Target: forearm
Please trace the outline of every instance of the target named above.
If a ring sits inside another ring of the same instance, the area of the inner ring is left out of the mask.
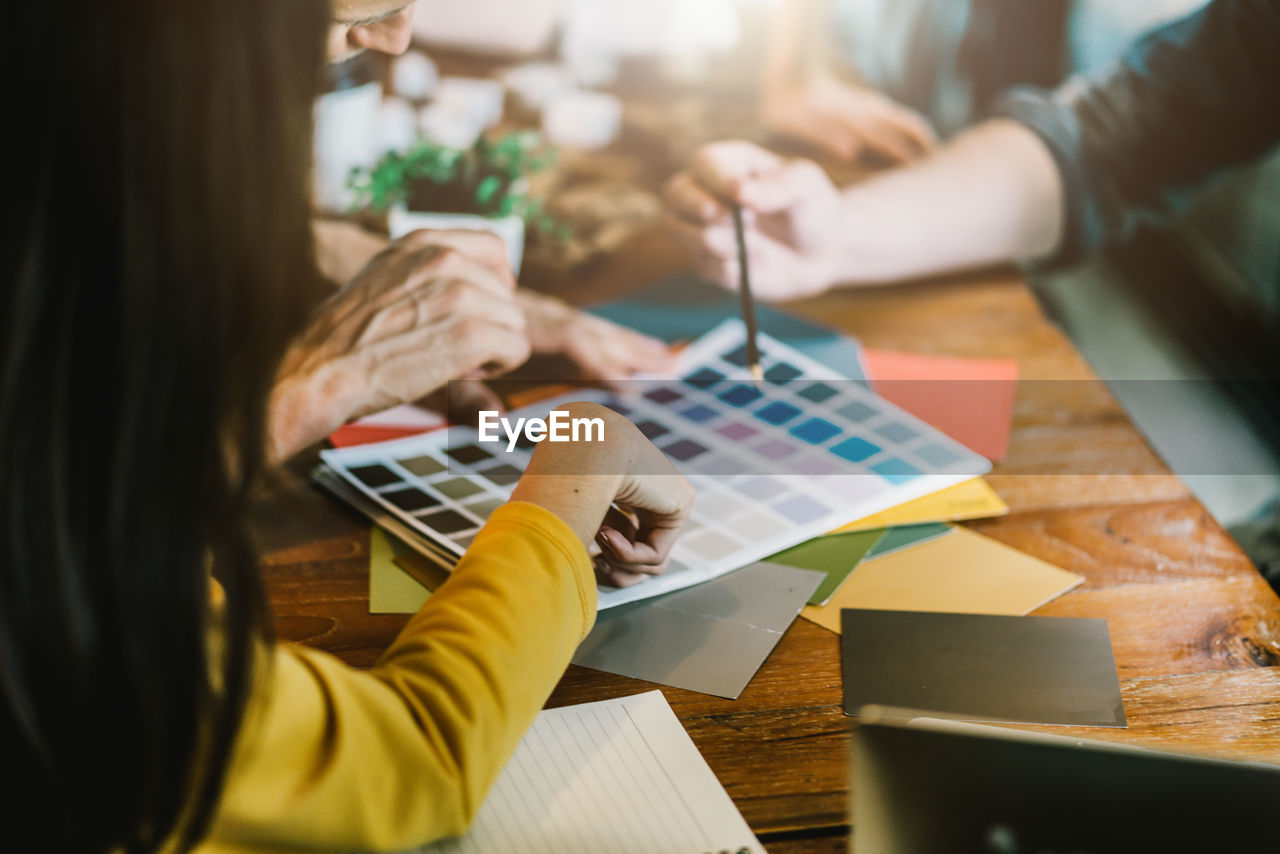
[[[386,248],[389,243],[387,238],[372,233],[351,222],[331,219],[313,218],[312,223],[317,265],[323,276],[336,287],[341,287],[356,276],[374,256]]]
[[[770,29],[762,71],[762,86],[765,91],[797,82],[819,67],[825,58],[822,42],[823,28],[820,21],[829,11],[830,0],[782,0],[770,19]]]
[[[588,556],[558,520],[528,505],[509,505],[496,512],[451,577],[410,621],[372,672],[357,672],[320,651],[281,647],[254,700],[206,851],[403,849],[465,830],[511,752],[547,698],[594,619],[596,594]]]
[[[842,220],[838,225],[835,279],[848,285],[895,281],[1013,261],[1034,260],[1052,253],[1061,239],[1064,219],[1063,185],[1051,153],[1034,133],[1015,121],[995,120],[970,129],[934,155],[914,165],[881,173],[843,191]]]
[[[592,543],[625,475],[632,467],[631,450],[624,443],[610,439],[610,422],[605,420],[605,441],[556,446],[545,443],[538,446],[528,467],[512,494],[512,500],[535,504],[553,513],[567,524],[586,547]],[[571,404],[562,408],[573,417],[600,417],[603,413],[597,408]]]

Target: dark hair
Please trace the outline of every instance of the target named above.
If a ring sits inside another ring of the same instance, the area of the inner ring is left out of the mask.
[[[168,0],[15,4],[5,19],[13,34],[2,55],[11,151],[0,250],[4,280],[0,327],[0,754],[15,789],[7,796],[5,843],[23,851],[151,850],[176,840],[185,849],[207,831],[252,686],[252,659],[269,620],[244,516],[263,458],[266,399],[277,362],[303,311],[299,296],[315,278],[308,223],[310,106],[322,68],[327,5],[316,0],[226,0],[185,4]],[[210,605],[210,569],[226,593],[221,613]]]

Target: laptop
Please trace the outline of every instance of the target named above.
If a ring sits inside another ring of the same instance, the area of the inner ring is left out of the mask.
[[[1102,854],[1106,852],[1280,852],[1280,765],[1230,761],[926,717],[928,713],[871,706],[861,708],[853,736],[853,854],[925,854],[929,852],[974,852],[978,854]]]

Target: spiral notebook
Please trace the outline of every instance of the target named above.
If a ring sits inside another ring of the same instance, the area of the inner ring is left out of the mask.
[[[485,854],[497,851],[550,854],[574,851],[597,851],[612,854],[693,854],[728,851],[738,854],[764,854],[764,850],[658,690],[622,698],[544,711],[538,717],[495,783],[468,834],[420,849],[420,854]]]

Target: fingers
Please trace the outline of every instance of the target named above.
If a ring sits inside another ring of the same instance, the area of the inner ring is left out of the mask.
[[[694,223],[709,223],[728,220],[729,210],[723,199],[701,184],[691,172],[681,172],[668,181],[664,188],[664,197],[671,210],[679,216]]]
[[[936,132],[928,120],[918,112],[884,98],[881,115],[886,123],[894,127],[897,132],[921,153],[927,153],[938,147],[939,141]]]
[[[661,527],[638,531],[630,536],[615,528],[602,527],[598,539],[604,554],[611,565],[628,571],[658,575],[665,569],[671,547],[677,539],[679,531],[678,527]]]
[[[409,292],[396,301],[373,312],[357,343],[363,345],[420,330],[440,332],[446,324],[471,318],[482,318],[493,324],[504,327],[517,334],[523,335],[525,324],[524,314],[507,293],[495,291],[484,283],[465,278],[454,278],[431,282],[423,287]]]
[[[897,164],[906,163],[919,159],[934,147],[936,141],[928,124],[918,116],[889,102],[885,102],[885,106],[877,109],[873,115],[860,118],[852,129],[859,137],[864,147]]]
[[[579,311],[565,339],[564,352],[576,366],[584,379],[614,384],[618,384],[642,373],[662,374],[674,370],[675,358],[664,342]]]
[[[863,147],[857,133],[846,124],[804,104],[799,104],[788,101],[780,104],[771,104],[766,111],[765,121],[770,130],[778,134],[816,148],[823,154],[838,161],[852,161]]]
[[[600,585],[619,588],[631,586],[650,577],[644,573],[626,571],[610,565],[604,558],[598,556],[592,560],[597,580]]]
[[[806,159],[785,160],[751,143],[731,141],[704,146],[695,157],[689,169],[670,180],[664,189],[667,202],[678,216],[695,223],[715,223],[728,218],[728,202],[737,202],[746,208],[761,214],[779,213],[795,206],[811,197],[822,197],[833,192],[830,180],[818,165]]]
[[[596,560],[597,572],[611,575],[616,586],[624,586],[647,577],[660,574],[666,569],[670,551],[679,534],[679,523],[664,519],[655,519],[641,512],[634,520],[614,507],[610,509],[595,539],[602,551]]]
[[[456,248],[434,244],[416,252],[415,258],[416,264],[411,280],[412,288],[418,288],[440,279],[454,279],[465,280],[484,288],[501,297],[509,297],[514,293],[515,283],[504,263],[500,269]]]
[[[417,250],[435,247],[452,249],[483,265],[496,274],[509,290],[515,290],[516,279],[509,265],[505,242],[496,235],[488,232],[459,230],[432,230],[424,229],[412,232],[399,239],[399,243]]]
[[[744,187],[766,176],[774,175],[785,166],[785,161],[772,152],[746,141],[731,140],[706,145],[696,153],[690,166],[690,172],[703,187],[722,198],[746,204],[747,200],[742,194]]]
[[[391,244],[374,258],[340,295],[342,320],[357,320],[402,299],[405,295],[430,286],[442,279],[456,279],[467,280],[500,296],[510,297],[514,289],[514,281],[504,260],[499,266],[490,259],[478,258],[461,249],[440,243],[437,238],[457,235],[456,242],[482,248],[488,244],[487,235],[477,233],[427,232],[434,242],[426,243],[423,237],[415,242],[413,234]]]

